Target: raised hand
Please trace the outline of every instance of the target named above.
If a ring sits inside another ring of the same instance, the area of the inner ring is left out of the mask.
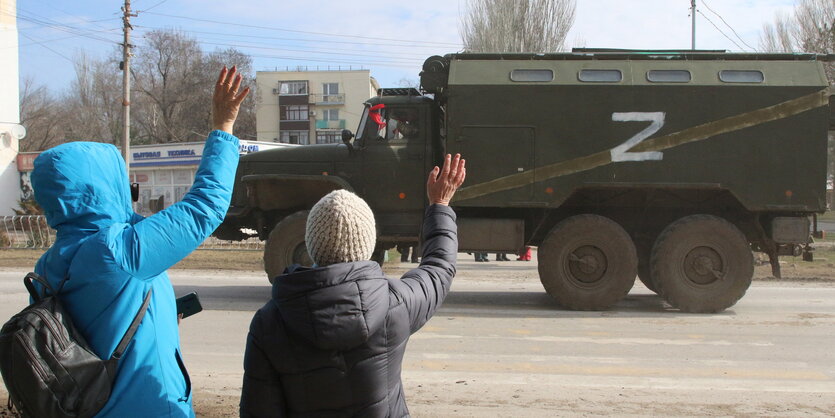
[[[242,92],[238,91],[242,81],[242,75],[236,74],[237,70],[234,65],[230,71],[225,66],[221,71],[214,89],[212,113],[213,130],[221,130],[231,134],[233,133],[233,126],[238,114],[241,103],[250,92],[250,88],[246,87]]]
[[[466,175],[465,160],[457,153],[453,158],[450,154],[446,154],[443,169],[436,166],[430,171],[427,183],[427,194],[429,198],[430,204],[435,204],[448,205],[454,194],[464,181]]]

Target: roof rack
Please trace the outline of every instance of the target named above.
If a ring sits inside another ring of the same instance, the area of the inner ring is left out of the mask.
[[[380,88],[376,91],[378,96],[421,96],[417,89],[411,87],[406,88]]]

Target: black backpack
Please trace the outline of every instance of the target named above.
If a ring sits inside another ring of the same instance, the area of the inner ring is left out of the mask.
[[[109,359],[104,361],[96,355],[82,336],[76,329],[57,296],[66,281],[62,281],[56,293],[46,280],[34,273],[28,273],[24,279],[24,283],[34,302],[4,324],[0,332],[0,371],[9,393],[9,409],[25,417],[92,417],[107,403],[115,377],[118,363],[128,346],[146,312],[152,293],[150,289],[134,319]],[[44,295],[39,295],[32,281],[38,281],[44,288]]]

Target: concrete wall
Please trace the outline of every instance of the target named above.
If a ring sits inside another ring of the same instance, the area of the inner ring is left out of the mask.
[[[345,100],[343,105],[319,105],[309,104],[309,109],[317,113],[311,117],[310,142],[315,144],[315,125],[314,120],[323,120],[323,109],[339,109],[339,118],[345,120],[345,128],[355,131],[359,123],[359,118],[363,108],[363,102],[376,94],[376,82],[370,76],[370,70],[355,70],[351,71],[258,71],[256,77],[258,95],[256,104],[257,136],[257,141],[272,141],[279,136],[279,95],[273,93],[273,89],[278,89],[280,81],[308,81],[308,93],[315,96],[323,94],[323,83],[339,83],[339,94],[344,94]]]
[[[18,37],[16,21],[16,0],[0,0],[0,51],[2,51],[3,62],[0,66],[0,118],[0,216],[13,214],[12,208],[17,206],[16,202],[20,195],[20,177],[15,163],[19,148],[19,98],[18,41]]]

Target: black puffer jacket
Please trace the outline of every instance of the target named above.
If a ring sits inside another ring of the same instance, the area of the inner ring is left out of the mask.
[[[378,264],[371,261],[336,264],[318,268],[296,270],[275,279],[271,300],[254,315],[249,332],[244,363],[245,372],[240,408],[241,417],[335,417],[352,416],[375,417],[408,417],[401,380],[401,365],[408,338],[429,320],[447,295],[455,270],[457,247],[457,230],[454,211],[447,206],[433,205],[427,208],[423,228],[423,256],[421,264],[398,279],[386,278]]]

